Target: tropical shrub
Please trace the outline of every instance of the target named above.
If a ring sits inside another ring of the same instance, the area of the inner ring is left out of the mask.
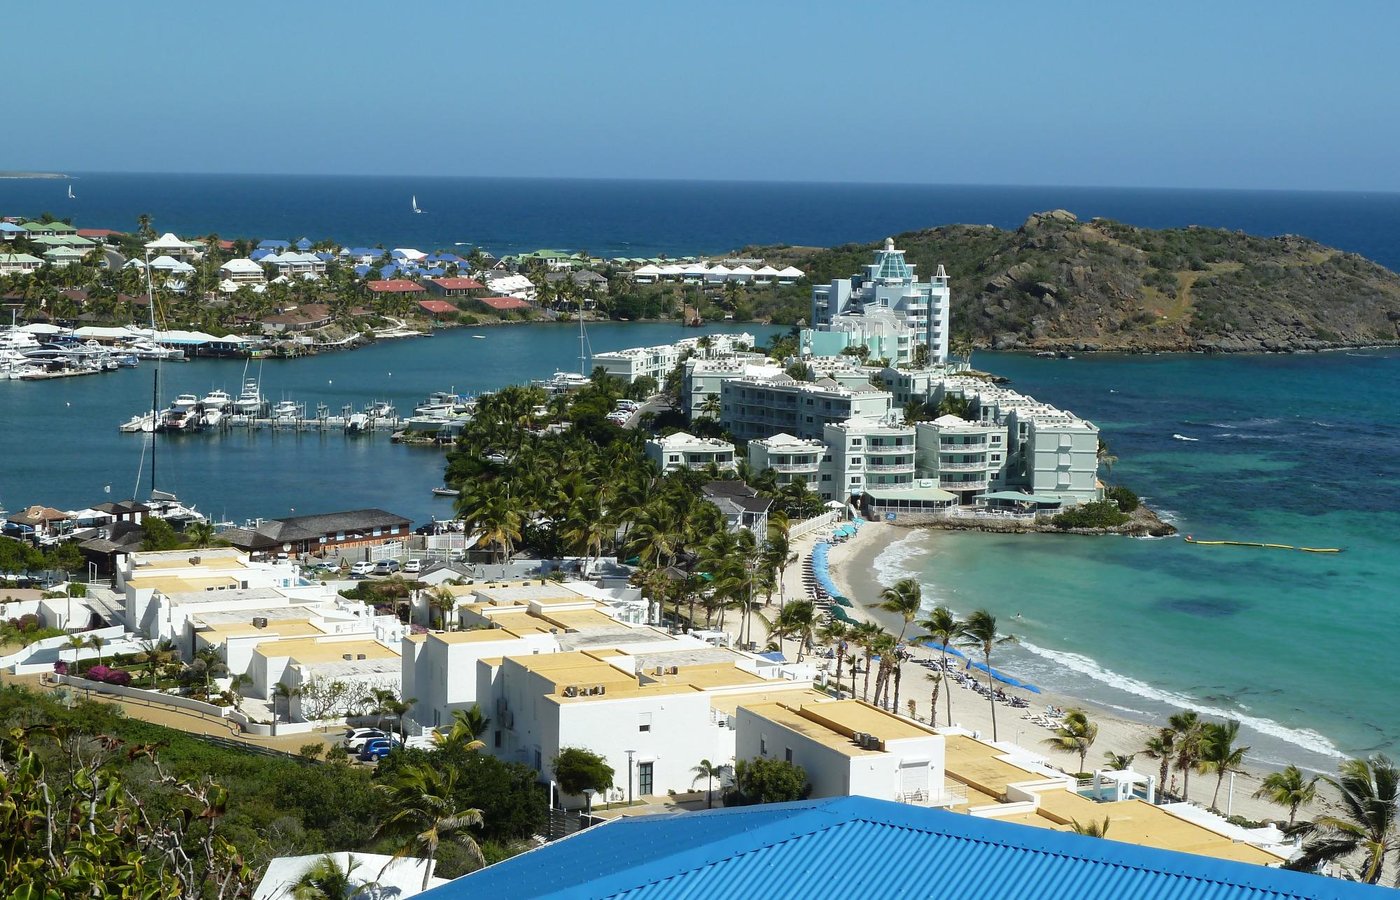
[[[579,795],[589,788],[599,792],[604,792],[613,786],[614,770],[601,755],[582,748],[564,748],[555,759],[552,767],[560,787],[566,794]]]
[[[787,802],[803,799],[810,793],[811,788],[804,768],[784,760],[757,757],[750,760],[738,760],[734,767],[734,786],[724,794],[724,802],[726,806]]]
[[[1064,529],[1087,528],[1110,528],[1124,524],[1129,520],[1129,516],[1121,510],[1114,500],[1101,500],[1079,505],[1057,514],[1051,521],[1056,528]]]
[[[1115,485],[1105,492],[1106,499],[1114,501],[1122,512],[1130,513],[1136,510],[1140,505],[1140,499],[1131,489],[1121,485]]]

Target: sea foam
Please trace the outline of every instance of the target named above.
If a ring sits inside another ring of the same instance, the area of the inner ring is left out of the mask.
[[[1289,728],[1269,718],[1252,715],[1242,711],[1209,706],[1190,696],[1158,688],[1139,680],[1109,670],[1088,657],[1067,651],[1051,650],[1026,641],[1019,641],[1018,646],[1059,666],[1086,676],[1098,682],[1134,695],[1175,707],[1194,710],[1203,714],[1220,718],[1237,720],[1243,725],[1255,731],[1323,756],[1341,759],[1346,756],[1327,738],[1314,730]],[[1142,715],[1144,710],[1129,710]]]

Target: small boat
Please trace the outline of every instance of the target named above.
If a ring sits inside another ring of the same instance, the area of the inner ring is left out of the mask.
[[[434,496],[449,497],[455,497],[460,496],[460,490],[443,486],[433,488],[431,492]]]
[[[370,418],[368,414],[357,412],[347,418],[345,424],[345,429],[347,433],[354,434],[366,433],[370,427]]]
[[[177,396],[171,405],[175,409],[185,411],[191,409],[200,403],[199,398],[193,394],[185,393]]]
[[[1199,442],[1198,438],[1186,436],[1175,432],[1172,436],[1175,440],[1191,442]]]
[[[412,212],[415,214],[422,214],[423,210],[419,208],[416,202],[416,195],[417,194],[413,195],[411,200]]]
[[[300,407],[295,401],[289,400],[283,400],[276,405],[272,412],[272,418],[282,420],[293,420],[300,417]]]
[[[1186,535],[1184,539],[1186,543],[1207,546],[1228,546],[1292,550],[1314,553],[1341,553],[1344,548],[1324,548],[1302,547],[1272,543],[1230,541],[1226,540],[1208,541],[1197,540],[1191,535]]]
[[[67,185],[67,199],[71,200],[76,199],[71,184]]]
[[[484,340],[486,336],[478,334],[471,335],[472,339]]]

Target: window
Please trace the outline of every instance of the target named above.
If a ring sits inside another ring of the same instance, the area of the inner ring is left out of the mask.
[[[652,723],[652,714],[648,712],[639,714],[638,725],[638,732],[650,732]]]
[[[653,794],[653,762],[642,762],[638,764],[638,794],[642,796]]]
[[[494,731],[494,747],[498,749],[502,747],[502,732],[499,728]]]
[[[821,481],[828,482],[832,480],[832,476],[828,473],[821,474]]]
[[[791,748],[785,748],[785,761],[790,764],[793,762],[793,753]]]
[[[767,747],[766,736],[760,735],[760,755],[765,756],[767,755]]]

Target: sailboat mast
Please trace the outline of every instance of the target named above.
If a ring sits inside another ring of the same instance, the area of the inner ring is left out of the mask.
[[[580,343],[580,373],[584,378],[588,377],[586,354],[585,348],[586,344],[586,336],[585,332],[583,298],[579,297],[579,308],[578,312],[580,329],[579,339]]]
[[[156,450],[159,421],[159,375],[161,360],[158,352],[153,367],[152,401],[151,456],[150,485],[152,495],[156,489]],[[153,289],[150,271],[150,252],[148,248],[145,253],[146,265],[145,270],[148,292],[148,306],[152,344],[159,348],[156,338],[156,321],[154,308]]]

